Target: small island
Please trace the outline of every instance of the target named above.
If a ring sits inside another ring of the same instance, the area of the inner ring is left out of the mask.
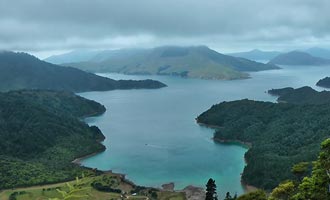
[[[330,88],[330,77],[326,77],[324,78],[319,80],[316,84],[317,86],[325,88]]]

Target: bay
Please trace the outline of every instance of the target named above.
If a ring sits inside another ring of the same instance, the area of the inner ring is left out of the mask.
[[[281,70],[273,70],[251,73],[251,79],[229,81],[189,79],[170,76],[141,76],[114,74],[98,74],[115,79],[154,79],[164,82],[169,87],[153,90],[121,90],[102,92],[94,92],[80,93],[81,96],[97,101],[106,106],[107,112],[101,116],[85,119],[89,124],[98,126],[107,137],[103,144],[107,147],[106,151],[83,160],[82,164],[86,166],[126,174],[128,179],[140,185],[158,187],[165,183],[174,182],[176,189],[181,189],[188,185],[194,185],[203,187],[209,178],[214,178],[222,195],[228,191],[232,193],[242,194],[244,190],[239,179],[245,166],[244,153],[248,150],[244,147],[236,144],[221,144],[215,142],[211,139],[215,130],[197,125],[194,119],[214,104],[224,101],[238,100],[246,98],[255,100],[275,102],[276,98],[267,94],[266,91],[273,88],[310,86],[318,90],[324,90],[314,85],[318,80],[330,74],[330,66],[283,66]]]

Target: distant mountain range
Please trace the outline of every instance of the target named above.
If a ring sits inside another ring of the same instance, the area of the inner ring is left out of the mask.
[[[231,53],[227,55],[229,55],[237,57],[240,57],[252,60],[259,61],[267,61],[271,60],[277,56],[284,53],[288,53],[286,52],[272,51],[263,51],[258,49],[254,49],[254,50],[243,52]],[[309,54],[315,57],[318,57],[326,59],[330,59],[330,50],[322,48],[314,47],[313,48],[298,50],[296,51],[304,52]]]
[[[150,80],[135,81],[127,80],[120,80],[118,81],[103,77],[74,68],[70,67],[65,67],[52,64],[40,60],[35,57],[25,53],[17,53],[5,51],[0,52],[0,91],[16,90],[23,89],[40,89],[63,90],[76,92],[93,91],[101,91],[119,89],[157,88],[167,86],[161,82]]]
[[[71,62],[82,62],[87,61],[94,57],[95,55],[99,53],[99,51],[87,50],[76,50],[78,51],[74,51],[67,53],[58,55],[54,55],[47,58],[44,60],[47,62],[55,64],[59,64]]]
[[[205,46],[177,47],[179,46],[164,46],[150,49],[128,49],[101,51],[88,61],[66,63],[62,65],[75,67],[90,72],[112,72],[128,74],[142,74],[173,75],[192,78],[213,79],[236,79],[247,78],[249,75],[245,72],[274,69],[278,69],[276,65],[260,63],[243,58],[238,58],[222,54],[219,53]],[[64,54],[63,57],[67,58],[68,54]],[[60,60],[62,59],[59,55],[57,58]],[[58,60],[53,60],[53,62],[58,62]],[[49,58],[45,60],[51,60]]]
[[[308,53],[313,56],[327,59],[330,59],[330,50],[328,49],[313,47],[315,48],[310,48],[306,50],[303,51],[307,53]]]
[[[257,49],[256,49],[249,51],[245,52],[241,52],[233,53],[228,54],[228,55],[238,57],[244,58],[257,61],[268,61],[272,59],[280,54],[281,54],[281,52],[275,51],[264,51]]]
[[[269,61],[270,64],[285,65],[330,65],[330,59],[327,59],[313,56],[305,52],[299,51],[292,51],[290,52],[281,54],[277,56]]]

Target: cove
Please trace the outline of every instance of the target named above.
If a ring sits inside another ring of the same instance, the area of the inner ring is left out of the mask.
[[[224,144],[216,143],[211,139],[214,133],[213,129],[200,126],[195,122],[195,118],[214,104],[221,102],[247,98],[255,100],[270,101],[274,102],[276,98],[264,92],[273,88],[310,86],[318,90],[323,90],[314,85],[317,81],[330,73],[330,66],[315,67],[297,66],[292,67],[282,66],[284,69],[251,73],[251,79],[229,81],[189,79],[166,76],[137,76],[114,74],[99,74],[115,79],[143,79],[150,78],[164,82],[168,87],[155,90],[120,90],[104,92],[96,92],[80,93],[81,96],[97,101],[106,106],[107,111],[104,115],[87,119],[88,124],[98,126],[106,137],[104,143],[107,148],[106,151],[83,160],[82,164],[86,166],[126,174],[128,179],[139,185],[158,187],[165,183],[174,182],[177,189],[181,189],[188,185],[194,185],[203,187],[210,177],[214,178],[218,186],[218,192],[222,194],[228,192],[242,194],[244,190],[240,182],[240,175],[243,171],[245,165],[244,160],[244,154],[248,149],[236,144]]]

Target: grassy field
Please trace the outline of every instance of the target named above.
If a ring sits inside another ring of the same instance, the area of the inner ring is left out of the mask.
[[[112,200],[123,199],[142,200],[146,199],[175,200],[185,200],[185,194],[178,192],[161,191],[153,188],[138,187],[125,180],[122,176],[116,174],[109,173],[94,177],[86,177],[80,180],[82,181],[80,186],[89,188],[83,193],[87,193],[89,197],[79,198],[74,199],[91,200]],[[0,191],[0,200],[48,200],[51,198],[57,198],[61,199],[61,194],[56,190],[69,191],[68,187],[66,183],[59,183],[55,184],[22,188],[12,189]],[[93,183],[98,183],[104,188],[109,188],[122,191],[121,193],[117,191],[113,192],[109,192],[101,191],[92,186]],[[71,185],[75,185],[77,183],[75,181],[66,182]]]

